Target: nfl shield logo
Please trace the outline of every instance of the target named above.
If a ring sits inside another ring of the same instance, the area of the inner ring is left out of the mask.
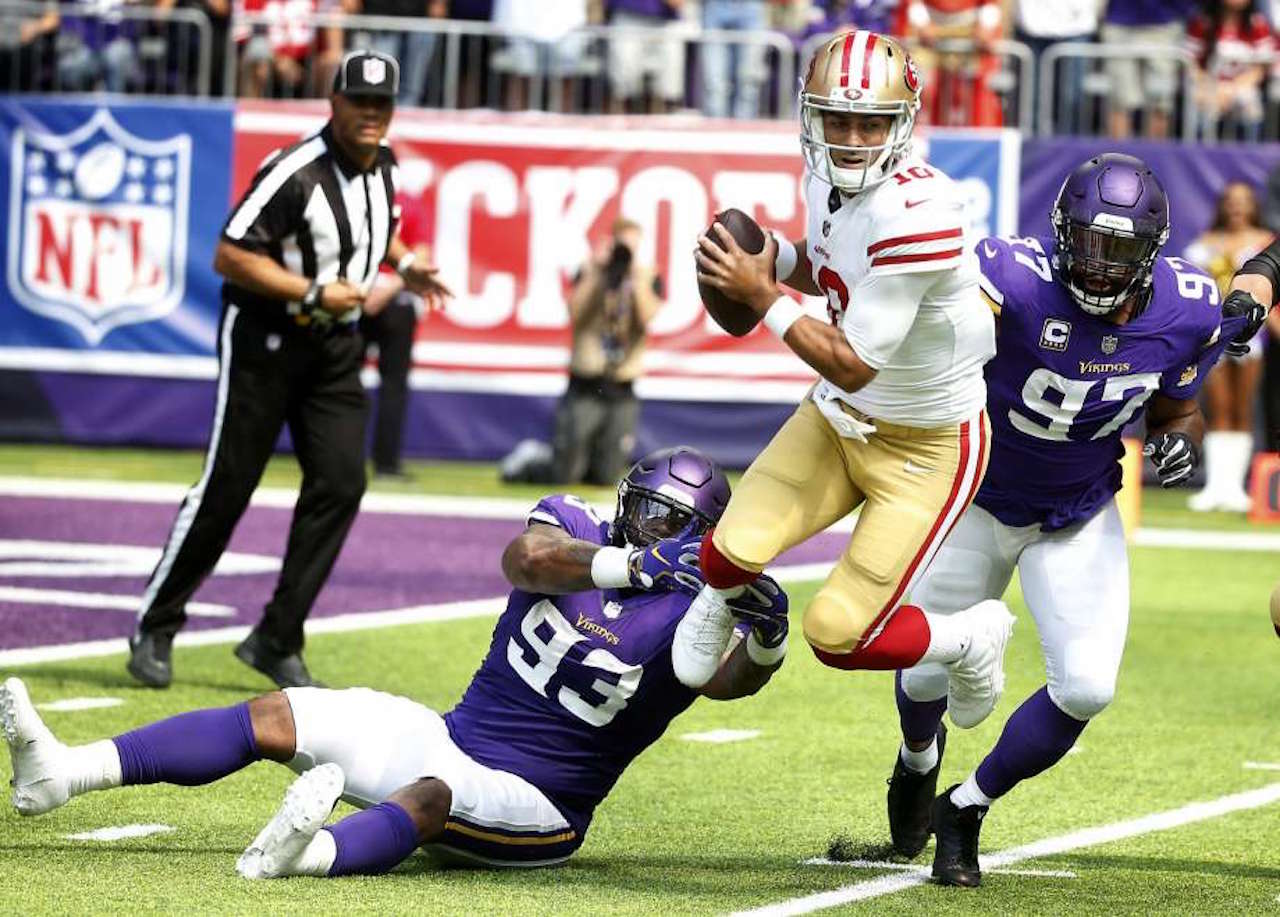
[[[1118,344],[1118,337],[1114,335],[1103,335],[1101,342],[1101,349],[1102,353],[1108,355],[1112,354],[1116,351]]]
[[[368,58],[363,61],[363,76],[366,83],[373,85],[377,85],[383,83],[386,78],[386,65],[385,61],[375,58]]]
[[[191,140],[185,133],[157,142],[136,137],[120,126],[106,109],[98,109],[86,123],[66,134],[55,135],[24,127],[13,132],[7,282],[16,300],[32,312],[72,325],[90,345],[97,345],[113,327],[164,317],[181,302],[185,284]]]

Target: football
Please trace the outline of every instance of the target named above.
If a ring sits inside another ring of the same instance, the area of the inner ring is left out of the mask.
[[[698,286],[701,299],[708,313],[722,329],[734,336],[745,336],[758,324],[759,318],[749,307],[728,297],[718,289],[700,281]],[[730,208],[716,214],[715,221],[720,222],[746,252],[753,254],[761,252],[766,245],[766,237],[759,225],[748,215],[741,210]],[[710,225],[705,233],[719,245],[719,239]]]

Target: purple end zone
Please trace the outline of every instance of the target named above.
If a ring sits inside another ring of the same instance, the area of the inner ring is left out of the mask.
[[[312,614],[318,617],[501,596],[509,589],[499,567],[501,549],[522,529],[521,521],[365,512],[360,514]],[[177,511],[177,505],[100,500],[0,497],[0,540],[38,541],[149,548],[159,553]],[[0,650],[128,636],[134,627],[135,611],[17,601],[0,593]],[[274,587],[277,571],[212,575],[197,592],[193,600],[234,607],[234,618],[190,617],[186,628],[193,630],[256,622]],[[14,566],[42,559],[0,552],[0,588],[41,589],[141,597],[150,569],[126,575],[19,575]],[[253,507],[246,512],[227,551],[280,559],[286,542],[291,510]],[[793,564],[833,560],[845,546],[848,535],[824,534],[787,553],[778,562]]]

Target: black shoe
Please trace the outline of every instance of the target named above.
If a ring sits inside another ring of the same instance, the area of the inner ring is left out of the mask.
[[[129,639],[129,646],[131,655],[126,667],[128,672],[138,681],[147,686],[155,688],[168,688],[172,679],[172,667],[171,660],[172,636],[152,633],[138,633]]]
[[[900,754],[895,755],[895,763],[892,775],[888,782],[887,805],[889,825],[894,851],[903,857],[914,858],[924,849],[930,833],[931,813],[946,740],[945,724],[939,723],[937,734],[938,761],[932,769],[922,774],[911,770],[903,763]]]
[[[936,845],[932,871],[932,879],[939,884],[964,887],[976,887],[980,885],[981,877],[978,855],[980,829],[989,808],[982,806],[955,807],[949,796],[958,784],[949,788],[934,801],[932,816],[933,830],[936,836]]]
[[[234,650],[234,655],[248,665],[270,678],[279,688],[298,687],[324,687],[320,683],[314,680],[307,669],[300,654],[279,654],[271,649],[257,631],[253,630]]]

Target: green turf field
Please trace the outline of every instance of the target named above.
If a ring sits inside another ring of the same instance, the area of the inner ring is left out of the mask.
[[[234,876],[234,859],[273,811],[291,775],[279,766],[261,763],[215,786],[195,789],[145,787],[84,796],[45,818],[23,819],[6,808],[0,819],[0,910],[13,914],[134,912],[229,913],[649,914],[720,913],[767,904],[898,873],[801,864],[825,853],[835,835],[868,849],[885,842],[884,785],[897,743],[891,676],[823,669],[800,644],[769,688],[754,698],[725,705],[701,700],[628,772],[598,814],[585,846],[567,867],[535,873],[436,871],[419,855],[387,878],[248,883]],[[1280,763],[1280,643],[1272,635],[1264,602],[1280,572],[1276,554],[1135,548],[1131,634],[1116,703],[1083,733],[1079,752],[998,803],[983,828],[986,853],[1280,783],[1280,770],[1245,769],[1244,762]],[[1256,914],[1280,911],[1280,801],[1264,806],[1020,863],[1018,869],[1073,872],[1075,877],[988,874],[976,892],[917,885],[841,908],[883,914]],[[122,670],[122,655],[20,669],[36,702],[102,694],[125,699],[122,707],[46,715],[53,730],[70,742],[103,737],[187,708],[234,703],[268,686],[233,660],[226,645],[177,650],[180,678],[167,693],[137,689]],[[456,700],[488,643],[488,621],[468,620],[312,637],[307,660],[336,686],[371,684],[444,709]],[[0,474],[186,481],[197,475],[199,456],[137,452],[92,452],[24,447],[0,449]],[[953,732],[942,779],[959,781],[995,740],[1005,716],[1044,680],[1032,625],[1016,593],[1008,597],[1020,619],[1009,654],[1009,684],[996,716],[970,733]],[[491,467],[421,464],[413,490],[498,495]],[[1144,525],[1245,528],[1227,517],[1190,517],[1172,495],[1148,494]],[[155,823],[173,827],[171,832],[107,844],[69,840],[66,835],[108,826]],[[761,730],[759,739],[720,745],[690,743],[679,736],[718,727]],[[267,482],[286,485],[295,474],[288,460],[274,464]],[[812,586],[793,589],[793,609],[802,608]]]

